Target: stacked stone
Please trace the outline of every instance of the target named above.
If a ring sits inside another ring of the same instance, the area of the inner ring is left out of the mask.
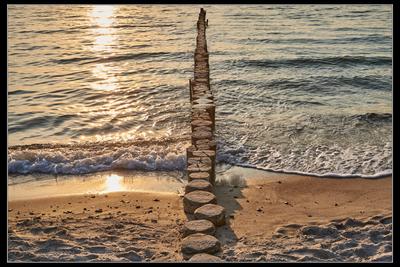
[[[192,144],[187,150],[187,161],[188,183],[185,189],[185,194],[183,200],[184,209],[189,219],[184,226],[183,232],[182,251],[184,259],[190,259],[190,261],[201,261],[208,262],[221,261],[214,254],[220,251],[221,245],[218,239],[214,237],[217,227],[225,224],[225,209],[217,204],[216,196],[214,195],[215,175],[216,144],[214,139],[215,125],[215,107],[213,94],[210,89],[209,68],[209,56],[207,48],[206,35],[206,14],[205,10],[201,8],[197,25],[197,29],[198,33],[196,41],[196,47],[194,59],[194,79],[189,80],[191,108],[191,116]]]

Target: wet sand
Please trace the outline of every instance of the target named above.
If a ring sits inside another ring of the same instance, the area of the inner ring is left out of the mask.
[[[217,236],[222,244],[222,251],[218,254],[224,261],[265,261],[270,262],[291,261],[348,261],[352,262],[369,261],[391,261],[392,249],[392,203],[392,188],[391,177],[376,179],[334,179],[272,173],[250,169],[234,167],[217,175],[218,184],[216,191],[218,203],[225,207],[227,212],[227,225],[217,229]],[[112,192],[103,194],[91,194],[23,199],[9,201],[8,221],[9,225],[8,261],[157,261],[168,262],[183,261],[179,250],[181,239],[180,232],[186,217],[183,211],[181,195],[173,192]]]

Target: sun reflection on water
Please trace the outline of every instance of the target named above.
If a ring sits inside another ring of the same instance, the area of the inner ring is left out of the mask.
[[[118,43],[117,33],[115,28],[113,28],[116,6],[110,5],[95,5],[91,11],[90,15],[92,23],[94,27],[91,30],[91,34],[94,38],[92,47],[90,48],[92,52],[94,52],[96,57],[106,58],[115,55],[115,47]],[[93,66],[92,73],[95,79],[91,85],[91,89],[105,91],[115,91],[118,87],[118,79],[114,74],[116,70],[114,65],[107,63],[98,63]]]
[[[106,177],[105,186],[105,190],[104,188],[103,192],[116,192],[125,190],[125,187],[123,183],[123,177],[115,174],[112,174]]]
[[[113,22],[113,21],[112,17],[114,13],[115,7],[114,5],[94,5],[92,11],[91,15],[94,20],[96,20],[96,22],[99,26],[106,27],[110,26]]]

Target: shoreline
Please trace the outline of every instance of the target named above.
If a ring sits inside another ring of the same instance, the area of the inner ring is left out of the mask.
[[[222,251],[218,255],[222,260],[230,262],[247,261],[287,261],[291,262],[304,261],[369,261],[380,260],[387,261],[391,255],[391,235],[392,197],[392,177],[375,179],[355,178],[348,179],[305,176],[293,174],[283,174],[238,167],[232,167],[218,172],[215,192],[219,204],[226,208],[227,225],[219,228],[216,234],[222,245]],[[184,213],[181,195],[176,192],[112,192],[101,194],[88,194],[9,201],[8,205],[9,243],[9,261],[140,261],[183,261],[179,250],[181,239],[180,232],[184,223],[187,219]],[[314,227],[311,235],[304,234],[307,227]],[[345,225],[345,228],[337,229],[333,225]],[[317,236],[320,231],[326,235]],[[162,184],[164,179],[157,181]]]
[[[110,176],[115,180],[113,186],[119,188],[110,188],[114,191],[127,192],[135,191],[152,192],[182,192],[187,181],[187,177],[183,171],[146,171],[138,170],[118,169],[82,174],[54,174],[40,173],[18,174],[9,174],[9,178],[22,177],[24,181],[8,184],[8,190],[16,191],[11,196],[10,200],[21,199],[14,195],[20,195],[25,199],[41,198],[41,196],[32,197],[32,190],[40,189],[40,191],[47,190],[51,197],[60,195],[51,193],[58,191],[64,186],[63,190],[70,191],[63,196],[89,194],[103,194],[109,192],[106,188],[111,181]],[[291,171],[284,171],[268,170],[251,166],[247,166],[224,164],[220,163],[216,165],[216,172],[217,176],[224,176],[232,169],[241,174],[245,174],[246,179],[253,179],[257,177],[263,177],[266,179],[279,176],[284,177],[308,177],[324,179],[336,179],[340,180],[353,179],[364,179],[369,180],[390,178],[393,174],[377,174],[372,176],[366,175],[321,175],[310,173],[306,173]],[[70,190],[76,190],[74,193]],[[158,183],[161,179],[162,183]]]
[[[232,165],[233,167],[237,167],[249,169],[254,169],[267,172],[273,173],[294,175],[307,176],[321,178],[341,178],[345,179],[350,178],[357,178],[372,179],[387,178],[392,176],[393,175],[392,171],[388,172],[382,172],[376,173],[372,175],[356,174],[340,174],[332,173],[322,174],[303,172],[299,171],[281,170],[270,169],[261,167],[247,165],[245,164],[238,164],[236,165]]]
[[[184,183],[184,177],[182,172],[174,171],[167,172],[165,171],[153,172],[119,170],[115,171],[107,171],[78,175],[69,175],[37,174],[29,174],[20,177],[25,180],[19,183],[8,185],[8,200],[38,199],[48,197],[67,196],[77,196],[91,194],[104,194],[112,192],[167,192],[174,193],[183,191]]]

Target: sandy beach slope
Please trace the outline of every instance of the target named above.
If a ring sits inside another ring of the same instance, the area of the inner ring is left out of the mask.
[[[114,261],[180,261],[181,257],[179,253],[180,245],[180,238],[179,229],[186,218],[184,214],[180,197],[176,194],[166,193],[119,192],[100,195],[88,195],[48,198],[28,200],[20,200],[9,202],[9,218],[8,261]]]
[[[217,230],[218,237],[223,243],[223,252],[219,255],[227,261],[266,261],[270,262],[293,261],[323,261],[346,262],[392,261],[392,177],[376,179],[363,179],[321,178],[297,175],[271,173],[255,170],[235,167],[226,172],[217,192],[218,202],[227,209],[228,225]]]
[[[334,179],[272,173],[248,169],[233,167],[223,173],[216,189],[217,201],[227,209],[227,225],[217,229],[217,237],[221,241],[223,250],[218,254],[224,261],[262,261],[273,262],[322,261],[351,262],[392,261],[392,177],[377,179]],[[8,261],[170,261],[181,261],[180,246],[181,239],[180,232],[186,219],[183,209],[181,196],[176,193],[134,192],[117,192],[105,194],[69,196],[10,201],[8,216]]]

